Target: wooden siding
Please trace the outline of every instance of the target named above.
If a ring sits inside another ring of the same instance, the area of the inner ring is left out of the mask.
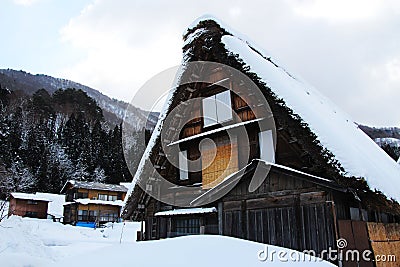
[[[396,257],[390,260],[376,262],[376,267],[398,267],[400,264],[400,224],[396,223],[385,224],[383,223],[373,223],[369,222],[367,224],[369,236],[373,252],[375,256],[379,254],[381,258],[384,255],[388,260],[388,256],[394,255]]]
[[[64,223],[74,223],[78,221],[78,210],[95,211],[97,212],[97,217],[101,217],[102,214],[107,213],[117,213],[119,215],[121,207],[112,205],[108,205],[94,204],[83,205],[78,203],[73,204],[64,206],[64,213],[63,211],[64,219]],[[78,193],[82,195],[83,194],[87,195],[87,198],[92,199],[99,199],[99,194],[111,196],[115,196],[119,200],[123,200],[127,194],[124,192],[118,192],[106,190],[96,190],[92,189],[76,188],[70,187],[66,192],[66,201],[71,202],[78,197]]]
[[[333,220],[332,209],[328,204],[324,203],[305,205],[263,208],[259,208],[249,205],[250,201],[224,203],[224,230],[223,235],[236,237],[258,242],[287,247],[298,250],[314,249],[316,251],[321,251],[335,246],[335,234]]]
[[[118,200],[123,200],[125,197],[126,193],[111,191],[103,190],[99,190],[87,189],[79,188],[77,191],[81,193],[87,193],[89,199],[98,199],[98,195],[101,194],[105,194],[111,196],[116,196]]]
[[[365,261],[361,256],[364,250],[371,250],[370,244],[368,238],[367,226],[366,222],[361,221],[343,220],[338,220],[339,232],[339,239],[346,239],[347,245],[341,250],[344,255],[342,265],[344,267],[372,267],[375,265],[370,261]],[[349,252],[347,252],[351,250],[352,251],[354,250],[360,252],[360,259],[353,258]],[[345,256],[349,254],[351,256]]]
[[[336,236],[334,208],[329,200],[331,196],[329,191],[309,182],[291,176],[273,169],[260,187],[251,193],[247,190],[251,179],[245,179],[241,182],[229,193],[222,199],[223,205],[223,234],[226,235],[274,245],[283,246],[301,251],[313,249],[318,252],[336,246]]]
[[[47,219],[48,202],[35,200],[34,202],[38,204],[31,204],[30,205],[29,200],[12,198],[10,199],[9,210],[9,216],[11,215],[15,215],[25,217],[33,217],[43,219]],[[36,216],[30,215],[29,214],[29,213],[33,213],[37,214]]]
[[[272,169],[264,181],[258,189],[251,193],[248,190],[250,179],[245,179],[238,184],[235,188],[225,196],[225,199],[233,199],[231,200],[240,199],[257,198],[261,196],[274,195],[290,195],[309,192],[322,191],[323,189],[311,183],[304,180],[293,177],[277,170]],[[317,197],[317,195],[309,195],[308,197]],[[303,194],[304,199],[308,196]]]
[[[121,210],[121,207],[117,206],[110,205],[90,204],[86,205],[75,203],[70,205],[64,206],[64,223],[74,223],[78,221],[79,221],[78,216],[78,212],[79,210],[88,211],[97,211],[96,218],[97,216],[96,221],[99,222],[99,219],[102,215],[112,213],[119,214]],[[89,214],[86,215],[89,216]]]
[[[103,205],[91,204],[85,205],[79,204],[78,206],[78,210],[98,211],[110,211],[118,213],[120,212],[120,208],[119,206],[107,205]]]
[[[218,220],[216,214],[201,214],[203,215],[195,214],[190,215],[179,215],[168,217],[147,217],[145,225],[146,229],[146,239],[151,240],[162,238],[173,237],[179,236],[184,234],[178,232],[176,228],[177,226],[177,221],[182,220],[190,220],[194,219],[199,220],[199,224],[194,234],[218,234]]]

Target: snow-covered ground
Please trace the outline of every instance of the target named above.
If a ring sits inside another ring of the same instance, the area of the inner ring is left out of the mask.
[[[277,254],[263,262],[258,258],[266,256],[259,251],[266,251],[265,245],[258,243],[228,237],[203,235],[199,236],[191,236],[168,239],[157,241],[135,242],[136,232],[141,226],[137,223],[119,223],[104,229],[92,229],[69,226],[47,220],[32,219],[13,216],[0,223],[0,266],[4,267],[15,266],[72,266],[128,266],[217,266],[267,266],[272,264],[271,259],[273,260],[273,266],[335,266],[330,263],[312,260],[300,261],[293,262],[290,257],[290,253],[299,254],[290,250],[268,245],[268,254],[281,251],[286,252],[285,256],[280,256],[288,261],[279,260]]]
[[[52,222],[52,220],[46,220],[26,218],[22,218],[18,216],[12,216],[0,223],[0,266],[4,267],[13,266],[53,266],[57,262],[62,262],[67,258],[82,255],[84,257],[94,257],[92,252],[97,249],[108,247],[120,244],[121,233],[123,227],[122,244],[135,244],[136,232],[140,227],[137,223],[115,224],[111,227],[93,230],[89,228],[78,227]]]

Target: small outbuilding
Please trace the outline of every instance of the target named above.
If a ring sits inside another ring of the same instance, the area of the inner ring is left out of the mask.
[[[44,197],[35,194],[21,193],[11,193],[10,197],[9,206],[8,216],[15,215],[25,217],[37,218],[42,219],[47,219],[48,205],[50,200]]]

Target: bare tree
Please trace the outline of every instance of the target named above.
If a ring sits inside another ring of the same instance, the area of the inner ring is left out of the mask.
[[[8,216],[8,202],[4,200],[0,200],[0,222]]]
[[[3,166],[0,165],[0,222],[5,218],[8,216],[8,202],[6,201],[6,197],[8,197],[9,191],[6,180],[8,175],[8,173]]]

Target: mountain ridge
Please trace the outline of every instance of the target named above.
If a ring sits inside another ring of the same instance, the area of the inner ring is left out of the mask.
[[[70,88],[81,89],[91,97],[96,100],[97,104],[102,108],[105,119],[112,125],[120,124],[123,120],[125,115],[125,111],[130,104],[118,99],[110,97],[95,89],[77,82],[62,78],[57,78],[44,74],[32,74],[22,70],[4,69],[0,69],[0,84],[11,90],[20,90],[29,95],[33,95],[38,90],[43,88],[52,93],[59,89],[65,89]],[[359,124],[360,129],[368,135],[372,139],[394,159],[400,156],[400,145],[396,142],[383,141],[382,138],[394,138],[400,140],[400,128],[396,127],[376,127],[363,125]],[[136,122],[137,131],[144,126],[148,118],[149,121],[145,127],[153,129],[158,120],[158,113],[150,113],[135,107],[133,107],[134,114],[131,114]]]
[[[123,120],[125,116],[125,112],[130,104],[123,101],[108,96],[95,89],[77,82],[62,78],[57,78],[44,74],[32,74],[22,70],[4,69],[0,69],[0,84],[1,84],[10,90],[19,90],[29,95],[33,95],[38,89],[46,89],[49,93],[53,93],[59,89],[64,89],[71,88],[80,89],[85,92],[91,97],[96,100],[97,104],[102,108],[105,118],[111,125],[120,124]],[[133,117],[136,122],[137,129],[144,127],[147,120],[150,122],[146,125],[152,129],[157,121],[158,114],[145,111],[135,107],[132,108],[133,114],[128,114]]]

